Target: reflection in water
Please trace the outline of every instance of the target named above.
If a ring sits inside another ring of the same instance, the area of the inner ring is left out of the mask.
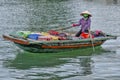
[[[70,60],[70,64],[71,62],[70,58],[71,59],[72,58],[73,60],[72,61],[74,62],[74,58],[78,56],[82,56],[77,58],[78,62],[78,63],[77,62],[76,60],[75,63],[79,64],[81,68],[84,68],[82,69],[87,71],[85,71],[82,73],[87,72],[85,74],[91,74],[90,70],[91,68],[90,63],[91,65],[91,57],[94,53],[93,53],[92,48],[88,48],[84,49],[81,49],[70,51],[63,52],[57,53],[31,53],[23,51],[23,52],[17,54],[14,60],[7,60],[10,65],[9,64],[7,65],[8,64],[4,64],[8,66],[5,67],[12,67],[18,69],[29,69],[35,67],[52,67],[63,64],[68,63]],[[96,52],[95,53],[96,54],[101,54],[99,53],[103,52],[103,48],[102,50],[101,47],[97,46],[99,47],[95,47]],[[66,58],[67,59],[62,59],[62,58]]]
[[[82,74],[85,75],[93,74],[92,73],[91,68],[92,70],[91,65],[92,60],[91,62],[91,57],[83,57],[85,58],[80,58],[80,64],[83,69],[81,70],[83,70]]]
[[[39,54],[23,53],[19,53],[14,60],[10,60],[10,61],[4,63],[5,66],[6,64],[6,67],[11,68],[15,68],[12,70],[16,69],[19,70],[17,69],[22,70],[18,72],[13,71],[12,72],[11,71],[12,75],[13,73],[14,72],[14,74],[18,74],[27,75],[25,76],[30,77],[34,79],[34,78],[36,79],[37,78],[42,79],[47,77],[48,78],[51,80],[55,78],[58,79],[69,77],[78,76],[84,76],[92,74],[91,68],[92,70],[91,63],[92,61],[90,56],[84,56],[76,58],[65,58],[61,60],[61,59],[57,58],[56,60],[55,56],[54,59],[51,55],[51,58],[47,56],[49,54]],[[28,70],[30,71],[26,73],[23,71],[26,71]],[[20,75],[19,78],[24,78],[21,76]],[[19,77],[17,75],[13,75],[15,76],[14,77],[16,76]],[[58,59],[60,60],[58,62],[57,59]],[[65,61],[66,59],[67,61],[67,62]],[[33,77],[30,76],[35,76]]]
[[[77,50],[75,51],[79,53],[75,53],[70,52],[62,53],[56,53],[58,54],[54,53],[46,54],[45,53],[41,54],[29,53],[28,52],[18,53],[15,58],[15,59],[10,60],[6,60],[4,63],[5,67],[13,71],[10,73],[15,75],[13,76],[18,78],[18,76],[16,75],[21,74],[27,76],[27,78],[29,77],[33,79],[35,78],[42,79],[47,77],[48,78],[51,80],[54,80],[54,78],[60,79],[60,80],[67,77],[70,78],[68,77],[81,76],[86,76],[92,74],[91,68],[92,69],[91,63],[92,63],[90,51],[92,52],[92,48],[88,48],[88,49],[79,50],[78,52]],[[101,47],[96,47],[96,55],[98,50],[98,55],[102,50],[99,48]],[[22,78],[22,76],[19,76],[19,78]],[[81,54],[82,56],[79,55]],[[80,56],[78,57],[75,56]],[[30,76],[35,76],[33,77]],[[16,71],[14,70],[18,70]],[[26,72],[27,70],[27,74]],[[19,73],[18,71],[19,70]],[[26,80],[26,77],[25,78]]]
[[[6,67],[12,67],[18,69],[28,69],[36,67],[40,68],[38,67],[51,67],[65,63],[67,61],[62,60],[64,61],[58,59],[58,58],[55,57],[54,59],[53,57],[50,53],[50,55],[44,54],[39,54],[25,53],[18,53],[18,54],[14,60],[9,60],[7,61],[9,62],[5,63]]]

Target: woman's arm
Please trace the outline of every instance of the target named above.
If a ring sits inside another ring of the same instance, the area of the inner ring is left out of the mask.
[[[81,18],[77,24],[72,24],[73,27],[80,26],[81,24]]]

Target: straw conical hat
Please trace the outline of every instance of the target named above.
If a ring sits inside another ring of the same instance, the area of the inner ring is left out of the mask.
[[[91,13],[88,11],[84,11],[80,14],[82,17],[83,14],[87,14],[91,17],[92,17]]]

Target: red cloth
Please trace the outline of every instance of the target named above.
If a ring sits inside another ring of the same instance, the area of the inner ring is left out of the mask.
[[[54,30],[50,30],[49,33],[49,34],[54,35],[58,35],[60,33]]]

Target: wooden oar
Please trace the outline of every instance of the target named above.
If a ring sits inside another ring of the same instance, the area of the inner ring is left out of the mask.
[[[90,30],[88,30],[89,32],[90,37],[93,49],[93,52],[95,52],[95,50],[93,40]]]
[[[73,27],[71,26],[63,28],[55,29],[56,31],[63,30],[69,29]]]

